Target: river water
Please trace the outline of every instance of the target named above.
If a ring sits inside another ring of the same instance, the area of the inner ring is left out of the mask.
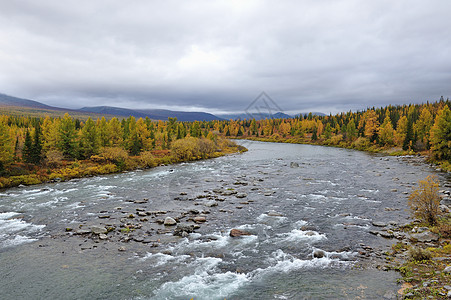
[[[387,250],[394,241],[370,234],[374,222],[408,222],[407,197],[418,180],[436,172],[427,165],[403,158],[389,157],[342,149],[305,145],[281,144],[242,141],[249,150],[245,153],[210,160],[159,167],[153,169],[0,191],[0,290],[2,299],[348,299],[378,299],[394,295],[399,287],[396,283],[398,276],[395,272],[378,270],[383,258],[376,257],[372,260],[361,253],[364,247]],[[173,228],[157,223],[160,218],[173,217],[183,224],[193,224],[192,218],[199,215],[207,218],[195,232],[183,237],[172,236]],[[88,229],[94,225],[115,227],[103,241],[94,234],[74,234],[80,229]],[[235,238],[228,236],[232,228],[244,230],[252,235]],[[324,258],[313,258],[313,252],[323,250]],[[136,215],[147,211],[145,219]],[[130,231],[123,224],[132,224]]]

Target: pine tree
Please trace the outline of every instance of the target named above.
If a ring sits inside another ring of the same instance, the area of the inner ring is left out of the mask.
[[[32,163],[32,140],[30,135],[28,129],[26,131],[24,145],[22,152],[22,159],[27,163]]]
[[[65,157],[71,159],[77,157],[77,144],[76,137],[75,124],[72,118],[66,113],[61,121],[59,125],[58,132],[58,142],[57,140],[58,147]]]
[[[33,139],[32,158],[32,163],[37,165],[41,163],[42,157],[42,138],[41,140],[42,135],[41,131],[41,127],[39,123],[37,123],[35,127],[35,129]]]

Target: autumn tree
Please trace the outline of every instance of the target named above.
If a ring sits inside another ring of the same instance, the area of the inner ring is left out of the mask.
[[[429,110],[427,106],[425,106],[421,111],[419,118],[415,124],[415,128],[414,129],[417,136],[417,141],[422,143],[420,144],[427,149],[431,148],[430,147],[430,131],[433,124],[433,117]]]
[[[98,153],[100,144],[100,142],[95,122],[89,117],[84,125],[81,130],[80,143],[80,149],[79,153],[81,158],[88,158],[93,155]]]
[[[4,166],[11,162],[13,157],[13,151],[11,143],[11,137],[9,133],[9,129],[6,124],[4,124],[0,119],[0,172],[4,171]]]
[[[433,126],[431,130],[431,147],[433,154],[436,159],[443,160],[447,160],[451,161],[451,111],[448,106],[444,106],[444,108],[439,111]]]
[[[383,123],[380,128],[379,133],[379,140],[382,145],[384,145],[389,146],[393,144],[394,140],[394,131],[391,120],[388,114],[386,116]]]
[[[417,218],[425,222],[430,225],[436,225],[440,214],[440,210],[439,207],[441,198],[438,193],[439,185],[438,181],[435,177],[429,176],[424,180],[419,181],[419,188],[413,191],[409,197],[408,204],[411,210],[412,215]]]

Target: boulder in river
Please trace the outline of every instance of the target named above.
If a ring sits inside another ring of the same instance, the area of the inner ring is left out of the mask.
[[[239,193],[234,196],[237,198],[244,198],[248,196],[246,193]]]
[[[318,249],[314,251],[313,254],[313,258],[322,258],[327,254],[322,250]]]
[[[171,217],[166,217],[163,224],[167,226],[173,226],[177,224],[177,221]]]
[[[194,217],[193,220],[195,223],[202,223],[206,222],[206,217],[204,216],[196,216],[198,217]]]
[[[299,166],[300,165],[296,162],[291,162],[290,165],[291,168],[298,168]]]
[[[173,235],[178,236],[184,236],[184,233],[188,234],[194,232],[195,228],[195,226],[193,225],[186,225],[178,224],[173,233]]]
[[[230,234],[231,237],[235,237],[246,236],[251,235],[251,233],[241,230],[237,229],[231,229]]]

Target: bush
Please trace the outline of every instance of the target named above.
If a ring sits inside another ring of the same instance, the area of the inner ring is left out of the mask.
[[[199,146],[197,142],[197,139],[192,137],[185,137],[187,138],[180,139],[173,142],[172,145],[171,149],[175,157],[180,160],[191,160],[197,158],[198,155],[200,151],[199,150]]]
[[[330,143],[333,145],[338,145],[343,139],[343,135],[339,134],[337,135],[336,135],[330,138]]]
[[[149,151],[146,151],[142,153],[141,154],[139,157],[139,163],[141,167],[155,167],[157,164],[157,162],[153,154]]]
[[[432,256],[432,254],[429,250],[420,248],[418,247],[411,247],[408,252],[409,260],[414,261],[420,261],[431,260]]]
[[[115,163],[119,162],[123,162],[128,159],[129,155],[128,155],[127,151],[122,148],[118,147],[106,147],[102,149],[100,156],[109,161]]]
[[[408,204],[411,210],[412,215],[417,218],[423,221],[429,225],[436,225],[441,212],[439,208],[441,198],[438,193],[438,189],[439,183],[437,179],[433,176],[429,176],[424,180],[419,181],[419,188],[413,191],[409,197]]]
[[[370,142],[368,138],[363,137],[359,137],[356,141],[353,142],[353,147],[358,150],[365,150],[369,148],[370,144]]]

